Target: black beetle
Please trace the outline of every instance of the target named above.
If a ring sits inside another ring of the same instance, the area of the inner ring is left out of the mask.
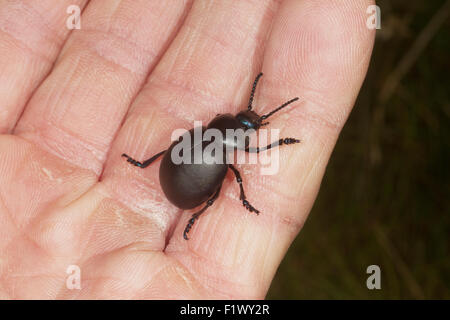
[[[137,161],[125,154],[121,154],[130,163],[141,168],[145,168],[164,154],[160,167],[159,176],[161,186],[165,195],[170,202],[181,209],[192,209],[206,202],[205,206],[200,210],[192,215],[183,233],[184,238],[188,240],[187,235],[197,218],[218,198],[222,184],[228,170],[232,169],[240,188],[240,199],[246,209],[259,215],[259,212],[247,200],[244,192],[241,175],[235,166],[226,162],[218,163],[212,163],[202,160],[201,164],[192,162],[188,163],[175,164],[170,156],[173,148],[179,144],[187,134],[192,138],[194,134],[194,128],[184,134],[167,149],[142,162]],[[219,114],[205,127],[201,127],[202,133],[211,128],[217,129],[225,134],[226,129],[257,130],[268,123],[263,121],[278,111],[299,99],[298,97],[292,99],[265,115],[260,116],[252,110],[252,104],[257,84],[262,74],[261,72],[254,80],[247,109],[240,112],[234,116],[230,114]],[[224,149],[231,144],[233,149],[242,149],[247,152],[256,153],[284,144],[288,145],[300,142],[300,140],[292,138],[283,138],[264,147],[250,148],[248,138],[244,142],[223,140],[221,142]],[[211,142],[202,141],[202,151]],[[191,150],[195,147],[192,141]]]

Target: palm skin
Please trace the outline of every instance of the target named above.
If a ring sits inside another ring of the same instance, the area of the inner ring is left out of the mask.
[[[14,1],[0,2],[0,73],[0,222],[0,297],[8,299],[23,298],[170,299],[263,298],[282,258],[303,224],[314,202],[326,165],[339,133],[353,105],[367,70],[375,34],[366,27],[368,1],[353,0],[223,1],[99,1],[47,0],[36,2]],[[124,152],[141,161],[168,147],[172,131],[177,128],[192,128],[194,119],[206,122],[216,114],[245,109],[252,80],[261,69],[264,73],[255,96],[254,110],[261,114],[296,96],[300,96],[300,102],[270,119],[269,127],[280,129],[280,136],[301,138],[302,144],[280,148],[280,170],[276,175],[261,176],[257,165],[239,165],[248,199],[261,213],[257,216],[245,210],[239,200],[239,188],[232,173],[228,173],[218,200],[194,225],[188,242],[182,238],[183,230],[193,211],[180,211],[165,199],[158,182],[159,160],[144,170],[129,165],[120,155]],[[81,29],[70,32],[65,26],[67,6],[75,3],[82,8]],[[81,289],[69,289],[66,284],[71,264],[81,269]]]

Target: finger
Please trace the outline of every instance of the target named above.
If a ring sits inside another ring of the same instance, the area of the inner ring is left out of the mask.
[[[0,1],[0,57],[0,95],[1,99],[0,108],[0,133],[6,133],[11,131],[15,125],[26,103],[33,92],[49,72],[64,42],[70,31],[66,26],[67,15],[66,10],[69,5],[78,5],[81,10],[88,0],[66,0],[60,1],[46,0],[44,1]]]
[[[53,71],[33,96],[17,126],[15,133],[32,141],[46,150],[80,167],[100,173],[111,141],[124,116],[131,101],[142,85],[147,75],[175,33],[188,5],[186,1],[177,1],[163,2],[155,0],[126,0],[122,1],[95,1],[88,4],[81,18],[81,29],[73,32],[63,49]]]
[[[263,68],[264,78],[255,99],[261,107],[254,110],[263,114],[293,97],[300,96],[302,102],[288,108],[271,118],[269,127],[281,129],[280,136],[302,139],[300,144],[279,147],[280,169],[274,176],[260,176],[258,166],[240,166],[247,195],[251,204],[261,211],[259,216],[245,211],[238,199],[238,186],[233,180],[227,179],[223,186],[225,196],[217,201],[213,210],[199,220],[192,231],[189,242],[182,239],[182,232],[189,217],[184,217],[174,232],[174,236],[166,249],[166,253],[175,257],[191,270],[204,285],[219,287],[225,296],[239,298],[259,298],[264,297],[276,270],[288,247],[302,226],[315,200],[326,165],[339,133],[352,107],[366,72],[375,34],[366,28],[366,10],[371,1],[349,0],[337,0],[305,1],[289,0],[283,2],[274,22],[273,29],[265,51]]]
[[[101,181],[107,185],[113,195],[132,209],[148,216],[161,226],[161,236],[165,237],[170,231],[180,211],[166,200],[160,187],[157,172],[160,162],[156,162],[144,170],[130,165],[120,155],[125,153],[140,161],[146,159],[169,147],[171,132],[177,128],[191,128],[194,120],[209,119],[211,115],[220,112],[233,112],[242,106],[242,101],[248,99],[247,80],[253,77],[260,68],[264,42],[278,3],[271,0],[259,1],[195,1],[179,33],[149,78],[148,82],[134,102],[113,146]]]

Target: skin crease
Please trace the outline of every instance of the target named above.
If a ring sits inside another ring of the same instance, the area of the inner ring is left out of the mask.
[[[278,266],[291,243],[300,230],[314,202],[333,147],[353,105],[367,70],[374,40],[374,31],[366,28],[367,8],[373,2],[360,0],[307,0],[181,1],[108,1],[78,2],[83,8],[80,30],[66,31],[66,5],[50,1],[41,1],[25,6],[25,1],[0,1],[0,15],[18,15],[9,19],[18,23],[8,28],[0,24],[0,92],[2,99],[0,116],[0,298],[36,298],[161,299],[264,298]],[[168,147],[172,131],[177,128],[191,128],[195,119],[205,123],[217,113],[236,112],[246,107],[252,82],[258,71],[264,72],[255,96],[254,110],[261,115],[297,95],[300,100],[270,119],[269,128],[280,128],[280,137],[295,137],[303,140],[301,144],[280,147],[280,171],[275,175],[261,176],[257,165],[239,165],[248,199],[261,213],[257,216],[246,211],[239,200],[239,188],[231,172],[226,176],[220,197],[196,223],[185,242],[182,236],[183,229],[194,210],[183,212],[166,201],[158,182],[159,160],[144,170],[129,165],[119,154],[124,153],[143,160]],[[81,290],[69,290],[66,286],[68,265],[81,267]],[[8,10],[12,2],[19,7],[18,11]],[[31,18],[22,21],[21,11]]]

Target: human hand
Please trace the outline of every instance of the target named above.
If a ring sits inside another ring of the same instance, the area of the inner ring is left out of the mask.
[[[0,2],[0,207],[0,297],[4,298],[195,299],[228,298],[264,298],[281,259],[303,224],[315,200],[325,168],[339,133],[353,105],[365,75],[373,46],[374,32],[366,27],[366,10],[371,1],[352,0],[220,1],[118,1],[47,0],[36,2],[14,1]],[[270,120],[270,128],[280,128],[282,137],[298,137],[303,143],[288,147],[280,146],[280,170],[276,175],[260,176],[258,165],[239,165],[248,200],[262,212],[258,216],[245,210],[238,198],[239,190],[232,173],[228,172],[219,198],[190,231],[190,241],[183,240],[182,233],[193,211],[184,212],[169,203],[163,194],[158,179],[158,161],[144,170],[129,165],[120,155],[125,152],[137,159],[144,159],[170,146],[170,133],[177,128],[192,128],[194,119],[206,122],[218,113],[234,113],[245,108],[253,78],[261,69],[264,73],[255,96],[254,109],[261,114],[298,95],[301,100]],[[81,28],[70,33],[66,27],[67,7],[74,3],[82,7]],[[79,266],[81,273],[81,290],[69,290],[66,285],[69,265]]]

